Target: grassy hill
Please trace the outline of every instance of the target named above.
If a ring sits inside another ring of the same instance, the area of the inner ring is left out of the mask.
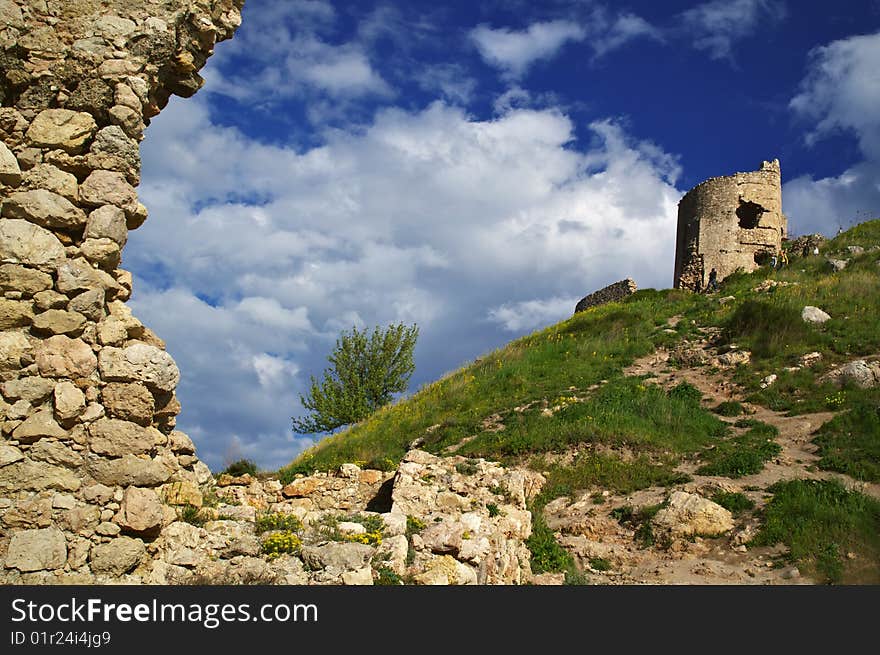
[[[414,443],[429,452],[490,458],[543,471],[549,482],[536,502],[535,562],[539,568],[570,568],[570,562],[543,530],[539,510],[553,498],[585,492],[623,494],[646,488],[676,485],[696,475],[738,477],[756,473],[779,452],[773,425],[736,417],[745,402],[789,415],[834,411],[833,417],[814,435],[819,467],[870,483],[880,483],[880,389],[839,388],[822,377],[835,366],[865,356],[880,355],[880,246],[880,219],[861,224],[825,244],[819,256],[799,257],[793,253],[788,268],[733,275],[724,280],[718,293],[705,295],[673,290],[642,290],[622,302],[597,307],[513,342],[424,387],[408,399],[380,410],[367,420],[321,441],[279,472],[284,481],[299,473],[331,469],[346,461],[389,471]],[[843,548],[862,550],[876,564],[867,575],[880,577],[880,506],[875,499],[834,486],[837,482],[794,481],[767,491],[774,496],[760,510],[764,541],[780,540],[789,545],[792,559],[807,561],[831,580],[843,579]],[[626,369],[636,361],[659,351],[671,353],[666,369],[700,366],[707,374],[729,379],[741,395],[711,410],[700,390],[687,382],[664,386]],[[750,360],[726,370],[686,361],[687,345],[708,338],[716,352],[749,350]],[[801,310],[808,305],[819,307],[832,316],[825,324],[810,324],[801,319]],[[784,528],[796,512],[800,526],[814,526],[801,540],[822,542],[806,546]],[[843,509],[860,517],[842,536],[831,523]],[[833,272],[827,257],[851,260],[842,271]],[[816,351],[823,355],[812,366],[800,366],[802,356]],[[778,376],[772,385],[761,384],[770,373]]]

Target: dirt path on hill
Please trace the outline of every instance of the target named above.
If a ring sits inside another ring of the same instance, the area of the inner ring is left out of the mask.
[[[704,408],[713,408],[723,401],[740,401],[748,412],[746,416],[775,426],[780,431],[775,440],[782,448],[781,453],[756,474],[736,479],[695,474],[698,464],[684,461],[677,469],[692,476],[693,480],[675,488],[709,497],[718,491],[741,492],[755,502],[757,510],[744,519],[735,518],[736,526],[728,535],[713,539],[696,538],[692,541],[675,541],[669,548],[639,547],[634,530],[621,525],[610,513],[617,508],[625,506],[642,507],[662,502],[669,495],[670,489],[654,487],[621,497],[610,495],[600,504],[586,495],[574,502],[562,497],[548,504],[544,512],[548,525],[557,532],[560,542],[575,558],[579,566],[589,573],[592,582],[602,584],[815,584],[821,581],[809,578],[795,567],[781,564],[784,548],[746,548],[746,544],[759,528],[756,514],[771,496],[765,489],[777,482],[794,479],[837,479],[847,488],[860,491],[875,498],[880,498],[880,485],[861,482],[842,474],[818,470],[817,448],[811,441],[813,432],[835,415],[830,411],[790,417],[763,407],[744,402],[745,393],[721,371],[709,374],[707,366],[675,368],[669,363],[669,353],[657,351],[638,360],[625,370],[626,375],[648,376],[648,380],[668,388],[685,381],[702,391]],[[607,571],[596,571],[599,562],[607,562],[611,568]],[[741,417],[721,418],[731,424]]]

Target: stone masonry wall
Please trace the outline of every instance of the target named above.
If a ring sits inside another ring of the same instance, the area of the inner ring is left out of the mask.
[[[212,478],[186,435],[174,429],[180,406],[174,394],[180,373],[161,340],[135,318],[125,304],[131,293],[131,275],[120,267],[128,230],[136,229],[148,216],[136,193],[140,170],[139,144],[146,124],[165,106],[171,94],[190,96],[203,84],[198,72],[218,41],[230,38],[240,22],[241,0],[0,0],[0,291],[0,412],[0,583],[94,582],[111,579],[138,567],[150,545],[177,516],[171,504],[201,504],[199,485]]]
[[[616,282],[586,296],[579,301],[575,308],[575,313],[580,312],[592,307],[610,302],[618,301],[636,292],[637,286],[635,282],[630,277],[626,279]]]
[[[711,178],[690,190],[679,202],[674,279],[674,287],[699,291],[704,288],[713,267],[717,270],[719,282],[739,268],[748,272],[756,269],[762,256],[778,251],[786,232],[786,218],[782,211],[780,169],[778,160],[762,162],[760,170],[721,177]]]

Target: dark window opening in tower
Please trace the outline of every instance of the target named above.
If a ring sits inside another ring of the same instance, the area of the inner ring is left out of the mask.
[[[761,216],[767,210],[759,204],[749,201],[739,200],[739,206],[736,211],[736,214],[739,219],[739,226],[745,229],[753,229],[758,226]]]

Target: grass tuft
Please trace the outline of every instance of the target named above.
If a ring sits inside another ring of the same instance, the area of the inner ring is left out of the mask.
[[[763,512],[763,525],[751,544],[757,546],[783,543],[789,547],[789,559],[801,563],[832,583],[846,582],[855,579],[864,583],[880,583],[880,502],[857,492],[848,491],[837,481],[793,480],[774,484],[769,490],[774,494]],[[855,556],[851,561],[846,554],[851,552]]]

